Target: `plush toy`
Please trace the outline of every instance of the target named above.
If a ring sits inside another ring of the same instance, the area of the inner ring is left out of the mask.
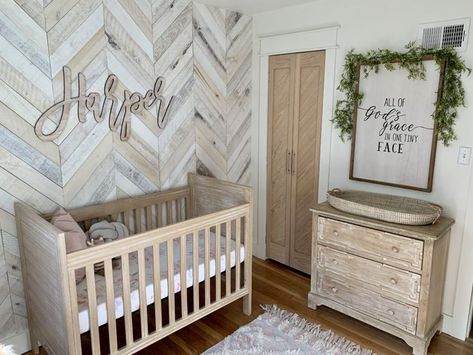
[[[89,241],[88,242],[89,246],[95,246],[104,243],[106,243],[128,237],[129,236],[129,232],[126,226],[122,223],[116,222],[101,221],[92,225],[87,233]]]

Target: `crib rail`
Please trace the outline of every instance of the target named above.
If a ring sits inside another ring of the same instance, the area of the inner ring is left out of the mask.
[[[77,290],[74,277],[76,269],[86,268],[87,294],[89,309],[89,323],[92,353],[101,354],[96,297],[96,285],[94,271],[94,266],[103,262],[106,291],[106,303],[109,339],[109,351],[114,354],[131,354],[216,310],[250,293],[251,287],[251,203],[246,203],[207,215],[185,220],[182,216],[189,216],[188,205],[181,204],[179,215],[171,210],[170,215],[176,218],[177,223],[152,230],[155,226],[151,223],[146,231],[133,236],[133,243],[126,239],[95,247],[93,254],[86,250],[69,254],[66,259],[72,318],[72,336],[74,354],[82,354],[77,299]],[[117,329],[115,313],[115,299],[112,261],[118,257],[121,261],[123,309],[126,345],[120,348],[117,342]],[[139,337],[135,339],[133,330],[130,279],[130,255],[135,255],[137,261],[139,304],[138,311],[140,320]],[[154,305],[154,329],[150,329],[147,301],[145,253],[148,249],[152,251]],[[160,301],[162,284],[161,265],[167,265],[167,310],[163,309]],[[199,245],[203,241],[203,251],[200,255],[204,266],[204,277],[202,281],[203,295],[199,294]],[[174,279],[175,254],[180,258],[178,265],[180,286],[175,288]],[[172,200],[189,198],[187,189],[177,191]],[[211,284],[211,255],[213,251],[215,272],[214,288]],[[231,270],[231,251],[232,240],[235,246],[234,250],[235,266],[233,274]],[[240,247],[242,243],[245,248],[245,260],[242,267],[240,263]],[[191,265],[187,265],[187,247],[192,247],[192,258]],[[166,248],[166,260],[161,261],[160,248]],[[193,291],[189,295],[189,303],[187,286],[190,282],[193,286]],[[175,241],[178,241],[179,251],[174,253]],[[187,271],[192,268],[192,277],[189,281]],[[169,315],[165,324],[163,313]],[[225,256],[225,264],[222,263],[222,251]],[[249,312],[250,305],[246,304],[246,312]],[[175,306],[180,297],[180,307]],[[220,235],[226,240],[221,243]],[[149,206],[145,204],[140,206],[145,208]]]
[[[190,218],[191,213],[190,192],[190,188],[187,186],[146,195],[141,197],[134,197],[126,198],[104,204],[84,207],[71,210],[69,212],[73,217],[82,226],[84,230],[88,230],[92,224],[104,220],[111,222],[121,222],[125,224],[132,235],[164,226],[176,223]],[[102,215],[105,210],[107,213]]]

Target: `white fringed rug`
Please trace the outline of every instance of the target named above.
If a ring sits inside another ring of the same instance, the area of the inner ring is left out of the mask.
[[[240,328],[222,341],[204,353],[208,355],[250,354],[300,354],[323,355],[373,355],[372,351],[361,347],[345,338],[335,335],[333,331],[321,329],[320,325],[308,322],[296,314],[283,310],[274,305],[263,305],[264,313],[250,323]]]

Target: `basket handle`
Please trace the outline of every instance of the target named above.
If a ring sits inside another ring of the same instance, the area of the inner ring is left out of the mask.
[[[334,188],[331,190],[329,190],[329,193],[332,194],[338,194],[342,193],[342,190],[339,188]]]
[[[442,213],[443,209],[440,205],[432,203],[429,204],[436,210],[437,214],[436,218],[435,219],[432,223],[433,224],[435,224],[438,220],[440,217]]]

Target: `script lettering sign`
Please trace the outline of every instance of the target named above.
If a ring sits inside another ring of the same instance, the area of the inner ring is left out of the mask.
[[[143,95],[137,92],[124,91],[123,100],[121,104],[115,93],[118,83],[118,78],[113,74],[109,75],[104,86],[103,100],[99,93],[95,92],[86,93],[86,85],[84,73],[78,73],[78,95],[72,98],[71,77],[71,69],[64,65],[63,70],[63,82],[64,88],[63,99],[46,110],[39,118],[34,127],[36,135],[42,140],[51,141],[59,137],[63,132],[70,117],[71,106],[77,103],[77,120],[81,123],[86,122],[88,113],[92,112],[94,119],[98,124],[108,118],[110,131],[116,131],[120,128],[120,139],[124,141],[128,140],[131,134],[131,114],[138,114],[145,110],[150,110],[155,104],[157,108],[156,123],[159,128],[164,128],[175,97],[171,97],[168,103],[162,94],[165,86],[165,80],[161,77],[157,78],[153,88],[149,90]],[[52,115],[60,112],[59,120],[51,120],[56,123],[55,129],[48,133],[44,132],[45,123]]]
[[[363,94],[363,99],[354,112],[352,150],[350,173],[350,179],[377,183],[430,192],[432,188],[433,172],[437,138],[435,125],[432,118],[441,90],[444,66],[437,64],[435,60],[427,58],[423,61],[426,71],[425,80],[418,80],[408,79],[408,72],[399,68],[391,71],[380,65],[378,73],[372,72],[365,78],[362,64],[359,69],[359,92]]]

